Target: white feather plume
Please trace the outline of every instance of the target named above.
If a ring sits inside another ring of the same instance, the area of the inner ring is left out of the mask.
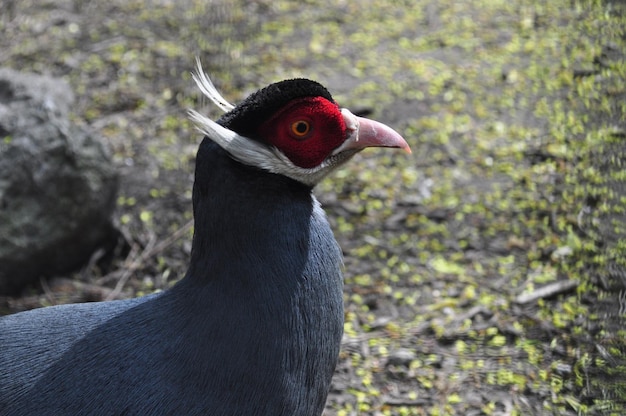
[[[234,105],[231,104],[219,93],[210,79],[203,70],[200,59],[196,56],[196,63],[197,67],[195,72],[192,72],[192,78],[196,83],[201,92],[223,111],[227,112],[234,109]]]

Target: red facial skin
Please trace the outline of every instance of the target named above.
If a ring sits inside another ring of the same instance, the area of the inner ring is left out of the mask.
[[[331,153],[335,149],[341,145],[347,138],[346,126],[340,109],[337,104],[320,97],[304,97],[291,102],[281,109],[270,119],[261,125],[258,132],[267,142],[280,150],[297,166],[303,168],[312,168],[321,164]]]

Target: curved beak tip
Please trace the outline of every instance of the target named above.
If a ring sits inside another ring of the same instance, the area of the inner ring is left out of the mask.
[[[402,136],[390,127],[380,122],[365,118],[355,116],[346,111],[345,117],[350,118],[349,122],[357,128],[356,137],[349,147],[361,150],[367,147],[387,147],[403,149],[406,153],[411,154],[412,152],[408,144]]]

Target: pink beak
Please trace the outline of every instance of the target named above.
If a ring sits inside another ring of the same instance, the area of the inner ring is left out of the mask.
[[[359,151],[368,147],[385,147],[400,148],[404,150],[408,153],[411,153],[411,149],[402,136],[385,124],[365,118],[356,116],[346,109],[341,109],[348,132],[348,139],[335,151],[355,150]]]

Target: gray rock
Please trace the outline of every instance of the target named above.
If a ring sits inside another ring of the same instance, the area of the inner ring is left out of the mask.
[[[115,233],[110,220],[115,204],[118,182],[118,176],[104,145],[85,131],[69,121],[67,114],[74,99],[69,85],[62,80],[0,68],[0,293],[13,293],[41,277],[66,273],[84,264],[94,250],[108,243]]]

